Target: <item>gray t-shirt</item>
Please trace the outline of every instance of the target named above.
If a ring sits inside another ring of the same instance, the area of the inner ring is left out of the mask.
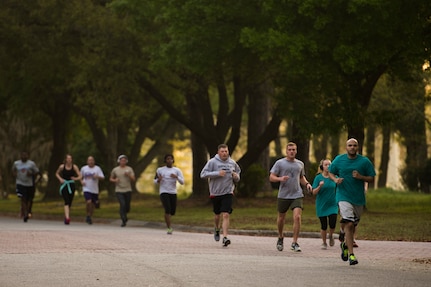
[[[284,176],[290,176],[288,180],[284,182],[280,182],[279,190],[278,194],[278,198],[287,199],[295,199],[304,197],[302,189],[300,185],[300,178],[305,175],[304,164],[303,162],[295,158],[294,161],[290,161],[285,158],[283,158],[276,161],[272,168],[271,167],[270,173],[274,174],[279,177]]]
[[[16,172],[16,184],[24,186],[33,186],[34,184],[33,180],[33,176],[38,173],[39,173],[39,169],[38,168],[34,162],[30,160],[26,160],[24,163],[22,160],[18,160],[14,162],[13,168]]]

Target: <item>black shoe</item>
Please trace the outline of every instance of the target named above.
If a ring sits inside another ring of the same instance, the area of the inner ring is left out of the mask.
[[[125,227],[126,226],[126,222],[127,221],[123,220],[121,226],[121,227]]]
[[[23,219],[23,222],[27,222],[29,217],[27,216],[26,215]]]
[[[216,228],[215,227],[214,236],[215,241],[217,241],[217,243],[220,239],[220,229]]]
[[[90,226],[92,224],[92,220],[90,216],[87,216],[86,219],[86,224],[87,222]]]
[[[283,238],[278,238],[276,247],[278,251],[283,251],[284,248],[283,243]]]
[[[231,241],[226,237],[224,237],[223,240],[223,246],[226,247],[231,244]]]

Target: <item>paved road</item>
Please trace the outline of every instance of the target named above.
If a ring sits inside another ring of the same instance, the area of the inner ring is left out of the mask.
[[[74,222],[67,227],[61,222],[31,219],[27,224],[18,219],[0,217],[0,287],[23,286],[122,286],[319,286],[431,286],[431,243],[364,241],[358,241],[360,246],[356,252],[359,262],[357,266],[351,266],[341,260],[338,244],[327,250],[320,250],[320,240],[316,238],[299,238],[303,253],[297,253],[287,250],[280,252],[275,249],[276,238],[270,237],[231,235],[232,245],[224,249],[220,243],[215,242],[211,234],[175,231],[173,235],[166,235],[165,229],[142,227],[147,225],[141,222],[133,222],[124,228],[119,227],[118,221],[107,224],[98,223],[91,225]],[[289,242],[289,238],[285,238],[285,244]]]

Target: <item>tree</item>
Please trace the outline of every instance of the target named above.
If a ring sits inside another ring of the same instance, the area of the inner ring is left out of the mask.
[[[244,1],[231,2],[227,3],[210,1],[169,1],[145,2],[128,0],[115,3],[119,11],[127,11],[135,15],[136,23],[135,28],[144,33],[150,29],[157,32],[153,46],[148,48],[152,62],[152,77],[141,78],[141,85],[170,115],[192,132],[193,150],[200,149],[194,144],[204,144],[208,153],[216,152],[218,143],[227,143],[233,153],[239,140],[244,109],[249,90],[259,82],[263,82],[260,63],[239,41],[240,31],[247,21],[260,18],[255,17],[258,10]],[[244,169],[258,159],[261,153],[276,136],[281,120],[276,112],[264,130],[239,161]],[[199,186],[199,172],[207,158],[202,152],[197,152],[193,157],[201,166],[194,165],[193,194],[198,195],[206,194],[205,190],[194,188]],[[162,89],[156,84],[161,82],[169,83],[170,90]]]
[[[314,113],[319,117],[330,112],[348,129],[348,137],[356,137],[362,146],[364,135],[364,128],[366,111],[370,103],[371,95],[376,83],[382,74],[390,69],[395,72],[401,72],[400,65],[421,65],[425,59],[429,57],[424,46],[424,32],[430,25],[428,18],[431,4],[427,1],[416,0],[414,5],[406,1],[389,1],[385,0],[375,1],[290,1],[266,1],[263,12],[273,16],[273,22],[262,27],[251,27],[244,31],[244,39],[262,58],[278,62],[283,75],[299,82],[286,81],[298,90],[303,87],[300,83],[314,82],[316,92],[293,97],[302,101],[314,97],[312,101],[317,102],[324,94],[326,106],[323,113]],[[292,97],[286,97],[284,102],[292,101]],[[306,110],[301,110],[303,115]]]

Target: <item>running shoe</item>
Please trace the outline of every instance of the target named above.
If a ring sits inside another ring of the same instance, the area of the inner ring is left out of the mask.
[[[70,223],[70,218],[64,218],[64,223],[65,225],[69,225]]]
[[[220,229],[216,228],[215,227],[214,236],[215,241],[217,241],[217,243],[220,239]]]
[[[322,251],[323,250],[326,250],[327,248],[327,243],[323,243],[321,246]]]
[[[226,237],[224,237],[223,240],[223,246],[226,247],[231,244],[231,241]]]
[[[338,237],[340,242],[344,242],[345,237],[345,233],[342,231],[340,231],[339,236],[340,237]]]
[[[173,233],[173,229],[172,228],[168,228],[167,231],[167,233],[168,235],[172,235]]]
[[[354,265],[358,264],[358,261],[354,254],[351,254],[349,257],[349,263],[350,265]]]
[[[295,252],[300,252],[302,251],[298,243],[295,242],[291,244],[291,250]]]
[[[284,248],[283,243],[283,238],[278,238],[276,247],[278,251],[283,251]]]
[[[353,242],[353,247],[355,248],[359,247],[357,243],[354,241]]]
[[[340,245],[341,249],[341,258],[343,261],[347,261],[349,259],[348,256],[348,248],[345,243],[346,242],[342,242]]]
[[[329,239],[329,244],[331,247],[334,246],[335,242],[334,243],[334,239],[332,235]]]
[[[86,224],[87,222],[90,226],[92,224],[92,220],[90,216],[87,216],[86,219]]]
[[[30,211],[28,214],[28,218],[31,219],[32,217],[32,213]]]

